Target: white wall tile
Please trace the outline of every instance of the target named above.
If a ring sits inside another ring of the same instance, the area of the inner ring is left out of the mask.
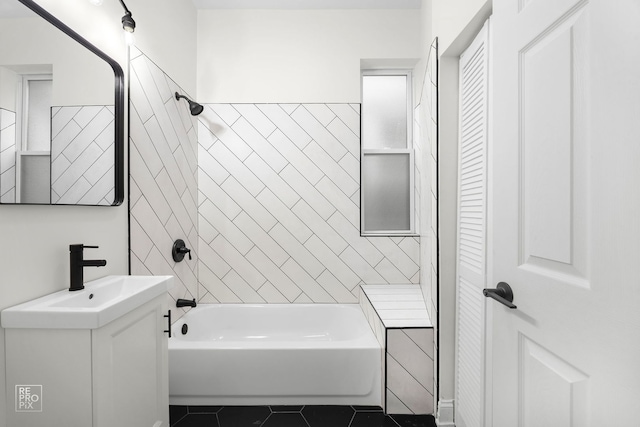
[[[349,246],[339,255],[340,259],[350,266],[351,269],[358,272],[358,275],[362,282],[369,284],[382,284],[387,283],[385,279],[366,261],[350,246]]]
[[[145,56],[140,53],[132,62],[130,106],[131,117],[130,128],[130,168],[131,184],[130,188],[132,235],[132,274],[169,274],[175,277],[173,288],[169,292],[171,298],[198,298],[198,270],[202,271],[202,277],[217,277],[203,264],[198,267],[198,254],[202,246],[198,243],[197,228],[198,218],[196,200],[198,193],[196,172],[198,168],[193,128],[195,121],[177,107],[180,107],[172,97],[178,86]],[[171,257],[171,248],[176,238],[183,238],[191,250],[192,260],[187,259],[177,264]],[[231,269],[222,258],[212,260],[220,271]],[[218,231],[211,227],[210,235]],[[228,295],[218,290],[217,295]],[[176,310],[179,314],[185,310]]]
[[[338,104],[328,104],[328,106],[351,131],[358,137],[360,136],[360,105]],[[359,140],[358,143],[359,146]]]
[[[330,224],[333,229],[341,235],[356,252],[368,262],[370,266],[376,266],[384,257],[380,251],[367,239],[360,236],[360,231],[339,212],[337,212],[331,216],[327,222]]]
[[[205,109],[211,109],[218,116],[222,119],[227,126],[231,126],[241,115],[231,104],[210,104],[205,107]],[[204,112],[204,117],[207,117],[207,111]]]
[[[132,60],[131,62],[130,83],[130,99],[135,100],[134,106],[140,118],[142,123],[146,122],[149,118],[153,116],[153,111],[145,93],[142,87],[143,82],[142,81],[148,74],[142,76],[142,80],[134,67],[134,63],[137,64],[137,62]]]
[[[433,395],[427,390],[417,381],[392,357],[387,355],[387,387],[402,403],[414,413],[419,414],[429,414],[433,413]]]
[[[305,104],[304,108],[312,114],[316,120],[318,120],[326,128],[333,120],[336,117],[334,112],[325,104]]]
[[[198,244],[198,249],[200,265],[207,268],[219,278],[223,277],[231,270],[231,266],[229,266],[221,256],[216,253],[210,245],[201,238]]]
[[[284,109],[282,105],[274,104],[259,104],[258,107],[277,127],[281,132],[301,150],[311,141],[312,137],[301,128],[289,115]]]
[[[215,295],[215,300],[224,303],[241,303],[242,301],[236,294],[223,283],[221,279],[214,274],[205,266],[201,266],[199,269],[199,285],[210,295]]]
[[[300,107],[300,104],[279,104],[282,109],[288,114],[291,115],[296,109]]]
[[[299,265],[292,257],[282,266],[282,271],[309,297],[311,301],[319,303],[333,303],[337,301],[312,277],[308,274],[306,270]]]
[[[404,251],[400,250],[396,244],[391,241],[391,239],[382,237],[373,237],[368,239],[375,245],[377,249],[381,251],[390,262],[399,269],[407,279],[414,275],[419,270],[419,266],[408,256],[406,255]]]
[[[384,277],[387,283],[398,284],[408,283],[410,282],[409,278],[404,275],[388,258],[384,258],[381,262],[376,265],[375,268],[378,273]]]
[[[316,187],[325,198],[330,201],[345,218],[357,229],[359,235],[360,217],[360,212],[358,206],[342,191],[338,187],[333,181],[325,176],[316,186]]]
[[[286,297],[279,292],[278,289],[269,282],[267,282],[262,286],[258,290],[259,295],[263,298],[265,302],[270,303],[287,303],[289,302]]]
[[[269,233],[274,240],[301,266],[304,268],[306,272],[314,278],[317,278],[325,268],[323,264],[319,262],[317,258],[279,222]]]
[[[243,163],[219,141],[218,141],[207,151],[225,168],[227,172],[235,177],[251,194],[255,196],[262,191],[265,186],[247,166]]]
[[[319,284],[331,295],[333,299],[342,303],[357,303],[357,297],[352,294],[349,289],[346,288],[342,282],[327,270],[325,270],[317,279]]]
[[[315,234],[317,236],[321,236],[322,242],[332,250],[337,255],[341,253],[348,245],[346,241],[314,210],[303,200],[302,200],[294,206],[292,210]]]
[[[346,154],[347,150],[306,108],[303,106],[300,108],[296,109],[291,116],[300,126],[304,128],[317,144],[323,148],[336,162],[342,158]]]
[[[386,392],[386,405],[385,409],[386,413],[391,414],[414,414],[414,412],[406,406],[403,403],[391,390],[387,389]]]
[[[233,269],[229,273],[222,278],[222,282],[244,303],[262,303],[266,301],[241,277]]]
[[[254,153],[245,160],[246,166],[290,209],[301,197],[292,189],[290,185],[281,178],[264,160]]]
[[[222,188],[227,194],[232,195],[234,202],[255,221],[261,226],[263,230],[268,231],[272,229],[278,222],[272,214],[255,198],[233,177],[230,177],[222,184]]]
[[[341,261],[330,248],[321,240],[317,236],[313,235],[305,244],[305,246],[340,282],[343,286],[349,290],[353,289],[359,283],[360,279],[345,263]]]
[[[198,181],[199,183],[199,190],[206,199],[200,205],[207,203],[207,207],[214,206],[224,214],[230,220],[234,219],[243,209],[215,182],[205,173],[201,171]]]
[[[261,250],[255,247],[245,256],[272,284],[275,283],[280,293],[281,293],[291,302],[297,298],[301,292],[294,282],[290,280],[287,275],[267,257]]]
[[[200,119],[216,138],[224,144],[226,148],[232,152],[239,160],[244,161],[253,151],[251,147],[230,127],[227,127],[222,120],[222,119],[210,111],[206,111],[202,113],[205,117]]]
[[[243,211],[233,221],[236,226],[243,231],[246,235],[251,236],[251,241],[279,267],[288,259],[290,258],[289,254],[282,249],[278,243],[274,240],[248,215]]]
[[[357,182],[335,161],[313,140],[303,151],[325,174],[342,191],[348,196],[350,196],[357,190],[359,186]]]
[[[389,329],[387,332],[387,352],[415,379],[428,391],[433,394],[432,385],[433,387],[433,360],[401,329]]]
[[[219,209],[209,200],[208,200],[200,206],[199,209],[200,214],[213,224],[214,224],[219,233],[238,251],[243,255],[245,255],[254,245],[253,241],[247,237],[240,228],[239,228]]]
[[[212,179],[220,186],[230,175],[228,171],[221,166],[219,162],[204,148],[200,147],[198,151],[198,155],[199,173],[204,173]]]
[[[279,129],[278,129],[269,136],[268,140],[289,162],[299,172],[312,184],[316,184],[324,175],[320,169],[302,152],[300,148],[295,144]]]
[[[420,271],[412,256],[418,243],[413,239],[404,243],[404,238],[398,238],[396,243],[385,237],[382,244],[374,239],[359,237],[359,104],[217,104],[206,106],[206,112],[199,117],[201,134],[199,144],[200,192],[199,209],[202,234],[201,245],[207,246],[267,302],[282,301],[282,297],[291,302],[356,302],[359,290],[358,283],[408,283]],[[241,265],[243,261],[250,263],[259,280],[249,280]],[[246,238],[240,249],[234,244],[232,233],[242,233]],[[235,204],[226,219],[219,215],[230,199]],[[220,300],[213,290],[207,288],[202,294]],[[229,219],[234,225],[233,232],[226,231]],[[231,148],[240,136],[239,147]],[[218,205],[216,212],[211,205]]]
[[[173,152],[161,128],[161,126],[156,116],[152,116],[144,125],[154,146],[163,162],[163,165],[169,170],[178,172],[178,167],[174,157],[173,156]],[[181,174],[175,173],[177,174],[172,174],[171,178],[176,188],[180,193],[185,190],[186,184]]]
[[[311,230],[286,206],[268,189],[266,189],[258,195],[257,200],[265,206],[270,213],[300,242],[304,243],[312,234]]]
[[[249,145],[254,152],[260,156],[263,161],[271,167],[274,171],[278,173],[286,166],[287,162],[285,158],[268,142],[264,136],[259,133],[257,129],[253,127],[255,123],[249,123],[246,118],[242,117],[236,121],[232,127],[232,130]]]
[[[159,172],[163,165],[161,160],[139,116],[138,112],[135,108],[131,108],[130,115],[130,139],[135,142],[135,146],[141,156],[141,160],[143,160],[146,167],[149,171],[151,175],[155,177]]]
[[[270,120],[264,114],[255,104],[233,104],[233,107],[244,117],[246,122],[250,123],[263,137],[267,137],[276,129],[276,125]],[[237,125],[237,121],[233,126]]]
[[[334,206],[326,200],[324,196],[315,189],[305,178],[301,173],[289,164],[280,174],[280,175],[313,209],[317,214],[325,220],[329,218],[336,210]]]
[[[336,138],[342,142],[352,156],[358,159],[360,158],[360,140],[356,133],[355,133],[337,116],[327,127],[327,128]],[[359,125],[359,118],[358,120],[358,127]]]

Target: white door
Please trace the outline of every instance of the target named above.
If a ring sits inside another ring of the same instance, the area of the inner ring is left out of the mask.
[[[489,84],[488,67],[489,60],[488,45],[489,26],[488,21],[475,39],[460,57],[459,68],[460,108],[458,186],[457,272],[456,289],[457,298],[456,311],[456,368],[455,421],[457,427],[479,427],[483,426],[484,408],[485,320],[485,303],[482,291],[486,286],[486,231],[487,209],[486,192],[488,101]]]
[[[640,189],[640,2],[636,0],[494,0],[492,21],[493,85],[493,139],[489,148],[490,214],[491,284],[503,281],[511,284],[518,309],[513,311],[493,300],[485,300],[492,315],[492,395],[488,407],[493,427],[564,426],[587,427],[640,425]]]

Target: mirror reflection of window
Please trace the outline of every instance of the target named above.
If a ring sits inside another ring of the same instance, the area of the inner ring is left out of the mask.
[[[26,114],[23,118],[24,122],[23,129],[26,129],[26,134],[23,138],[24,144],[23,149],[30,151],[50,151],[51,127],[52,83],[52,75],[30,75],[23,78],[24,93],[23,98],[26,102],[25,110]]]
[[[20,101],[22,105],[18,118],[20,133],[19,137],[21,149],[16,154],[16,203],[50,204],[50,152],[51,130],[52,77],[49,73],[44,75],[23,75]]]

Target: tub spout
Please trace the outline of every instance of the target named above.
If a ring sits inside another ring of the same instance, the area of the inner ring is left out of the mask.
[[[185,307],[187,306],[192,307],[196,307],[197,304],[194,297],[194,299],[193,300],[183,299],[178,299],[176,302],[176,306],[179,307]]]

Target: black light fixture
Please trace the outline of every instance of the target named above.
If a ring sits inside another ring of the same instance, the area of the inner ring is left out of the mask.
[[[128,9],[123,0],[120,0],[120,2],[125,11],[125,15],[122,18],[122,22],[123,28],[126,32],[131,33],[135,32],[135,27],[136,25],[134,20],[133,20],[131,12]]]
[[[183,98],[188,102],[191,115],[196,116],[203,112],[204,107],[200,104],[191,100],[185,96],[180,94],[177,92],[175,92],[175,96],[176,100]]]

